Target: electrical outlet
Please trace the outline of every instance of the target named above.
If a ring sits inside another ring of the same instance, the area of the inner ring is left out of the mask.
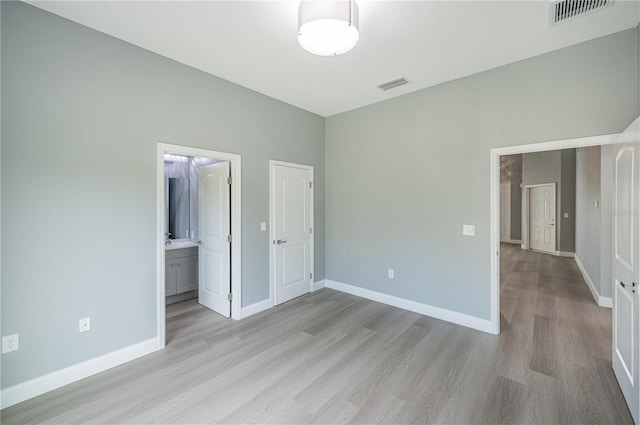
[[[394,279],[394,274],[395,276],[394,269],[388,269],[388,278],[393,279]]]
[[[79,332],[83,332],[90,331],[91,327],[91,322],[90,317],[85,317],[87,318],[80,319],[79,322]]]
[[[5,335],[2,339],[2,354],[18,350],[19,348],[19,335],[18,333],[6,336]]]

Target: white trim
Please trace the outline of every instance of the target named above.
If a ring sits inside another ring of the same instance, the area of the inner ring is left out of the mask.
[[[360,287],[326,279],[325,286],[329,288],[371,300],[428,316],[460,325],[488,333],[495,333],[491,321],[430,305],[394,296]]]
[[[518,240],[511,239],[504,241],[501,241],[501,243],[505,243],[512,244],[520,245],[522,244],[522,240]]]
[[[270,297],[266,299],[244,307],[242,307],[242,317],[243,319],[269,309],[273,307]]]
[[[612,308],[612,297],[604,297],[600,295],[598,290],[584,267],[580,259],[577,254],[574,257],[574,258],[580,270],[587,285],[590,290],[595,301],[599,306],[603,307]]]
[[[157,290],[157,331],[159,348],[164,348],[166,332],[165,280],[164,240],[165,216],[164,211],[165,207],[164,200],[165,187],[164,170],[164,153],[166,152],[191,156],[212,158],[230,162],[232,182],[231,189],[231,221],[233,240],[231,247],[231,291],[234,295],[231,304],[231,318],[237,320],[242,318],[241,300],[242,288],[242,271],[241,264],[242,258],[241,209],[241,155],[164,143],[157,143],[157,227],[156,231],[157,237],[156,243],[157,247],[157,276],[156,280]]]
[[[572,252],[556,251],[555,252],[555,256],[565,257],[569,258],[573,258],[577,255],[576,254]]]
[[[160,349],[157,337],[115,351],[56,371],[4,389],[0,392],[1,408],[3,409],[37,396],[101,372],[146,355]]]
[[[314,282],[312,288],[311,292],[313,292],[321,289],[325,287],[326,285],[326,280],[322,280]]]
[[[314,250],[315,240],[315,224],[314,220],[315,198],[314,166],[277,160],[269,160],[269,254],[269,267],[270,295],[271,305],[275,307],[275,272],[274,263],[275,259],[274,246],[272,242],[275,238],[274,234],[275,226],[274,222],[275,218],[273,200],[273,166],[284,166],[308,170],[310,174],[310,224],[312,231],[310,234],[310,264],[311,272],[313,277],[310,281],[309,293],[314,291],[315,269],[315,254]]]
[[[497,148],[490,149],[500,155],[506,155],[557,150],[593,146],[613,144],[619,133],[594,136],[590,136],[579,138],[543,142],[520,145]]]
[[[500,330],[500,278],[499,233],[500,219],[499,214],[500,156],[504,155],[583,147],[590,146],[613,144],[618,134],[602,135],[554,141],[496,148],[490,149],[490,219],[490,253],[491,320],[492,333],[498,334]]]

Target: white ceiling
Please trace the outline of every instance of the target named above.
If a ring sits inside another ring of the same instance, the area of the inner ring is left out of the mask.
[[[549,4],[547,0],[525,1],[374,1],[360,0],[360,41],[350,53],[335,57],[318,57],[305,52],[297,43],[297,1],[28,1],[33,5],[180,62],[325,117],[455,79],[636,26],[640,18],[639,1],[617,0],[611,7],[553,27],[549,26]],[[403,75],[412,83],[383,93],[375,86]]]

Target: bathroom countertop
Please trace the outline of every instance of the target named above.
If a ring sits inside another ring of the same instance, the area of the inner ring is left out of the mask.
[[[165,245],[165,250],[172,250],[186,248],[197,247],[198,245],[199,244],[189,241],[182,241],[180,242],[173,242],[169,245]]]

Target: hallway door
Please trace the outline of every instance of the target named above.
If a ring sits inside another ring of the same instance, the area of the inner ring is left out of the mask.
[[[639,351],[640,347],[639,335],[640,319],[638,297],[639,267],[639,231],[638,227],[639,189],[639,167],[638,163],[639,141],[638,119],[618,138],[621,143],[614,145],[614,157],[613,250],[613,276],[614,294],[612,318],[613,335],[613,347],[612,362],[614,371],[634,420],[637,424],[640,417]]]
[[[551,253],[555,253],[556,247],[556,232],[555,228],[556,222],[556,201],[555,184],[544,185],[531,187],[529,191],[529,200],[530,241],[529,245],[530,249]]]

